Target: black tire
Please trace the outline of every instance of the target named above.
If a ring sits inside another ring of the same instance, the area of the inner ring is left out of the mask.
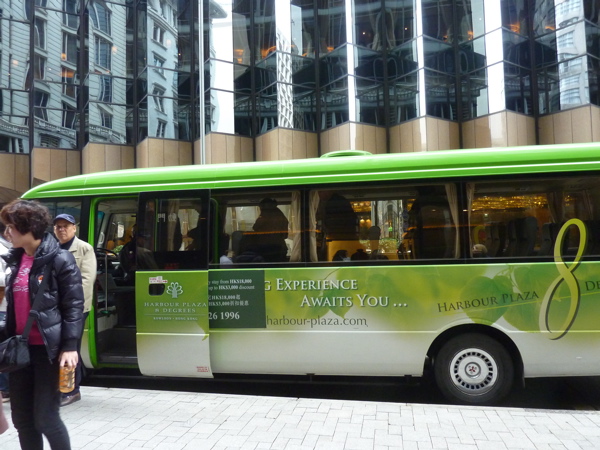
[[[511,391],[514,380],[514,366],[510,355],[504,346],[494,339],[486,335],[475,333],[471,333],[453,337],[440,349],[434,361],[434,369],[436,384],[446,398],[454,403],[476,405],[482,405],[497,404]]]

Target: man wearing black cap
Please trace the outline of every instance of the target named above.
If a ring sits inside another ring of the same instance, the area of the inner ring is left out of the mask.
[[[60,244],[61,248],[68,250],[72,253],[81,272],[84,295],[83,323],[87,318],[92,304],[95,279],[96,279],[97,263],[95,253],[91,245],[79,239],[75,236],[76,232],[76,222],[73,216],[69,214],[58,214],[54,220],[54,232]],[[71,393],[63,394],[61,406],[66,406],[81,399],[80,388],[80,384],[83,373],[81,358],[80,356],[76,370],[75,387]],[[78,346],[80,351],[81,342],[81,337]]]

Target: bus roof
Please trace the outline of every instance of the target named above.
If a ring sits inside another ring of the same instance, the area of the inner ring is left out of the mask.
[[[24,194],[24,198],[72,197],[86,195],[102,195],[174,190],[264,187],[302,185],[322,185],[341,182],[429,179],[497,175],[569,172],[600,169],[600,143],[576,144],[461,150],[356,156],[346,156],[342,153],[335,157],[280,161],[201,165],[120,170],[94,173],[65,178],[48,182],[33,188]]]

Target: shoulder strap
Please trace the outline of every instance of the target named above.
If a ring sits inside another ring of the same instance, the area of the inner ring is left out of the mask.
[[[23,332],[21,336],[26,341],[33,324],[34,318],[31,311],[38,311],[36,309],[39,305],[42,297],[46,289],[50,275],[53,263],[47,264],[43,277],[42,281],[39,286],[33,303],[31,307],[30,313]]]

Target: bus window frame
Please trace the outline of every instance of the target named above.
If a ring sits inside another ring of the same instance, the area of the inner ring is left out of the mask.
[[[195,189],[193,190],[161,191],[150,191],[140,192],[138,196],[138,218],[137,222],[138,226],[138,233],[146,233],[145,226],[146,206],[149,201],[182,199],[186,200],[189,199],[200,200],[206,213],[205,217],[206,225],[202,231],[201,237],[207,245],[201,250],[194,250],[199,257],[201,262],[198,266],[178,268],[176,270],[209,270],[209,262],[210,250],[212,247],[212,239],[210,234],[211,224],[211,191],[208,189]],[[187,250],[174,250],[159,253],[171,254],[170,253],[184,254]],[[168,268],[161,268],[157,271],[163,271],[174,270]],[[153,243],[153,253],[156,254],[155,247]]]

